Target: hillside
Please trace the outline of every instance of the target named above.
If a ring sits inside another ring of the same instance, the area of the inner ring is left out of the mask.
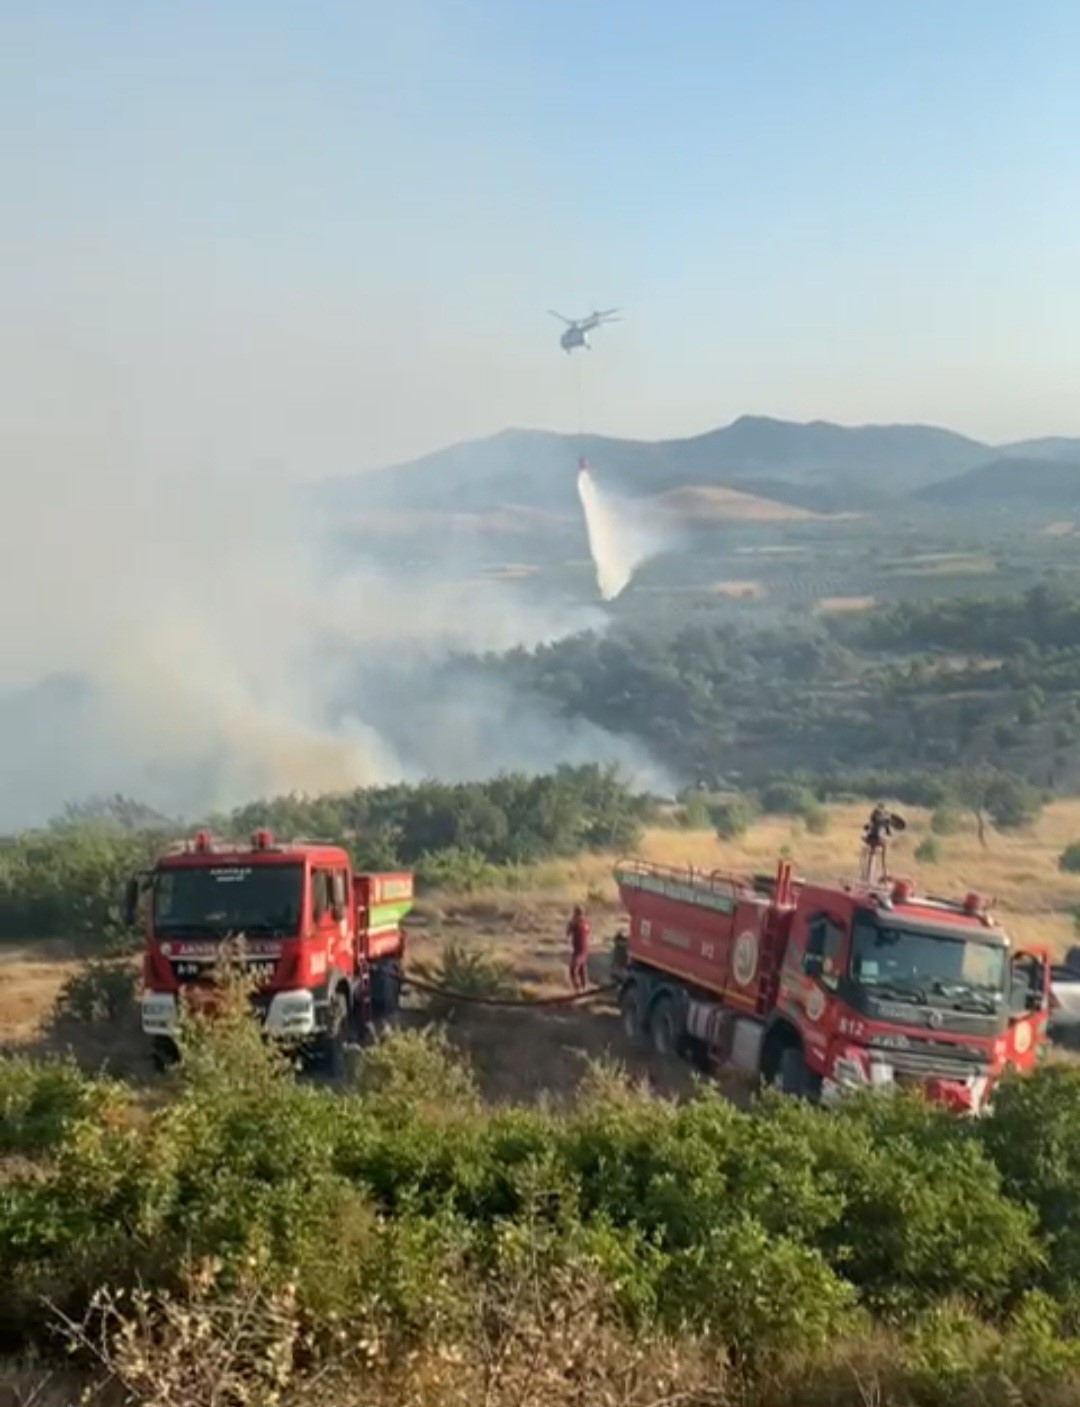
[[[966,473],[925,487],[919,493],[920,499],[944,506],[983,509],[998,507],[1013,509],[1076,508],[1080,503],[1080,446],[1074,461],[1004,456]]]
[[[1000,447],[1000,454],[1012,458],[1050,460],[1062,462],[1080,463],[1080,439],[1068,437],[1057,436],[1027,440]]]
[[[484,512],[509,504],[555,512],[576,511],[574,477],[579,457],[587,457],[600,481],[628,494],[654,494],[690,485],[717,485],[747,491],[814,512],[863,507],[970,470],[993,455],[994,449],[951,432],[924,426],[844,427],[823,422],[802,424],[746,415],[726,427],[690,438],[651,442],[513,429],[483,440],[457,445],[411,462],[327,483],[323,489],[327,502],[340,511],[382,509],[467,513]]]
[[[723,486],[688,485],[663,492],[653,500],[656,508],[674,520],[690,525],[742,522],[792,522],[809,520],[820,516],[804,508]]]

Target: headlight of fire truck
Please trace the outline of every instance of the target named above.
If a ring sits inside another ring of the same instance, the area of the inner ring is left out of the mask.
[[[168,993],[158,993],[150,991],[143,994],[141,1005],[142,1028],[144,1033],[150,1035],[170,1035],[177,1024],[177,1005],[175,997]]]
[[[315,1003],[311,992],[300,990],[276,993],[272,998],[265,1018],[265,1028],[269,1034],[280,1036],[302,1036],[311,1034],[315,1028]]]

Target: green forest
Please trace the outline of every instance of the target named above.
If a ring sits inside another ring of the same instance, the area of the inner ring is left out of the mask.
[[[683,780],[715,786],[729,780],[750,785],[797,770],[835,777],[869,769],[936,770],[987,766],[1024,775],[1037,786],[1073,790],[1080,777],[1080,597],[1043,585],[1015,597],[908,602],[835,618],[796,617],[764,627],[735,623],[727,613],[698,600],[677,617],[669,609],[615,621],[604,633],[589,632],[537,648],[455,662],[455,669],[498,679],[531,696],[545,698],[565,715],[638,740]]]
[[[256,829],[267,827],[281,839],[318,838],[347,847],[358,869],[414,868],[421,883],[463,889],[510,878],[517,868],[588,852],[632,851],[645,822],[656,815],[656,801],[633,790],[610,766],[562,767],[546,775],[505,774],[483,782],[450,785],[433,781],[314,797],[288,796],[253,803],[204,821],[218,835],[246,840]],[[50,827],[0,839],[0,939],[66,937],[92,951],[126,942],[120,923],[121,898],[128,876],[151,864],[165,842],[194,829],[153,813],[122,796],[71,808]]]
[[[482,782],[449,784],[432,781],[314,796],[288,795],[256,802],[198,822],[220,837],[247,841],[256,829],[267,828],[281,840],[318,839],[344,846],[359,870],[412,869],[420,886],[457,892],[527,885],[540,864],[589,852],[616,855],[633,851],[647,823],[715,830],[724,839],[742,833],[761,809],[801,816],[810,827],[824,820],[821,803],[834,799],[890,797],[945,813],[965,811],[980,824],[1005,830],[1029,824],[1039,816],[1046,794],[1018,775],[991,767],[944,770],[847,770],[835,775],[796,773],[741,791],[718,794],[694,786],[665,801],[635,789],[615,768],[589,764],[532,776],[510,772]],[[0,940],[66,938],[86,953],[123,949],[138,939],[121,924],[122,897],[128,877],[150,866],[165,845],[196,827],[155,814],[140,804],[120,796],[74,806],[48,827],[0,838]]]

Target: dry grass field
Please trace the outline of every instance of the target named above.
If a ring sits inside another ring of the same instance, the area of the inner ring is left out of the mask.
[[[409,934],[410,963],[435,963],[447,941],[473,943],[497,955],[513,972],[527,995],[550,995],[567,989],[564,929],[570,903],[580,900],[591,909],[595,947],[604,948],[620,923],[610,857],[590,856],[531,871],[526,887],[455,896],[434,894],[420,900]],[[1060,954],[1074,938],[1073,909],[1080,909],[1080,877],[1061,873],[1056,865],[1062,848],[1080,835],[1080,800],[1055,803],[1031,830],[1007,835],[990,831],[983,849],[971,822],[954,835],[938,837],[939,862],[916,865],[912,853],[929,831],[928,815],[908,809],[909,830],[894,847],[892,871],[917,876],[921,887],[933,893],[961,895],[972,887],[996,898],[999,918],[1017,944],[1038,943]],[[493,1098],[529,1097],[574,1087],[586,1058],[611,1054],[666,1088],[686,1080],[682,1071],[661,1068],[625,1047],[613,1009],[601,1002],[590,1008],[529,1012],[472,1012],[457,1025],[488,1094]],[[815,835],[799,819],[777,816],[761,817],[738,842],[722,842],[710,833],[658,828],[647,832],[639,853],[655,862],[743,872],[770,870],[781,852],[790,856],[800,872],[838,879],[855,875],[865,804],[831,806],[827,833]],[[61,985],[80,965],[62,944],[27,943],[0,949],[0,1048],[41,1048],[42,1032]]]
[[[894,845],[890,866],[895,873],[911,874],[926,892],[961,896],[972,887],[996,900],[999,919],[1017,943],[1042,943],[1058,953],[1068,947],[1074,934],[1072,911],[1080,906],[1080,877],[1061,873],[1057,860],[1066,845],[1080,837],[1080,799],[1054,803],[1031,830],[1005,834],[988,829],[986,848],[980,845],[974,824],[966,818],[958,834],[936,837],[941,858],[935,863],[916,863],[913,851],[929,832],[929,815],[914,808],[900,807],[909,821],[909,829]],[[652,832],[642,850],[650,858],[671,863],[758,871],[771,868],[784,847],[802,872],[834,878],[852,877],[857,871],[859,838],[868,807],[861,804],[829,808],[829,830],[823,835],[810,835],[802,822],[786,817],[764,817],[738,842],[721,842],[706,833]]]

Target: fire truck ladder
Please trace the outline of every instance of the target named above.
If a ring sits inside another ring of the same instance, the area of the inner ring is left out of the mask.
[[[636,859],[619,861],[615,869],[616,880],[619,884],[661,897],[690,903],[724,913],[731,913],[738,898],[748,891],[743,883],[718,871],[706,872],[690,867],[677,867]]]

